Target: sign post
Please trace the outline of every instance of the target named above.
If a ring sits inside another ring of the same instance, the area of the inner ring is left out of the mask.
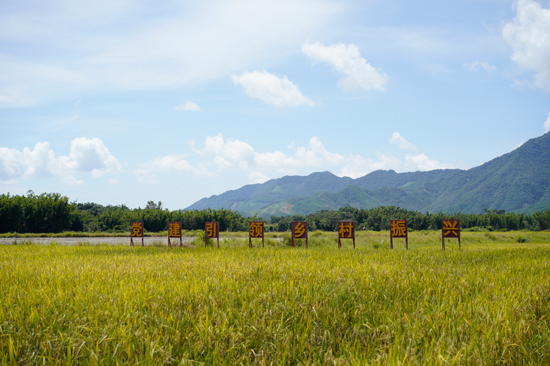
[[[182,238],[182,223],[180,222],[169,222],[168,227],[168,243],[169,247],[172,247],[170,238],[175,238],[179,237],[180,243],[180,247],[183,247]]]
[[[390,246],[392,250],[393,248],[393,238],[405,238],[406,242],[406,248],[408,251],[408,221],[406,220],[390,220]]]
[[[219,222],[206,222],[205,225],[205,248],[207,247],[207,243],[209,238],[216,238],[217,240],[217,245],[219,249]]]
[[[249,223],[249,248],[252,248],[252,238],[261,238],[262,240],[262,247],[264,247],[264,222],[262,221],[252,221],[250,222]]]
[[[308,248],[308,223],[304,221],[300,221],[302,222],[293,222],[291,223],[292,243],[292,247],[295,247],[295,239],[300,239],[305,238],[306,240],[306,248]]]
[[[460,229],[460,219],[442,219],[442,250],[445,250],[445,238],[458,238],[459,249],[461,248]]]
[[[142,245],[143,247],[144,245],[144,240],[143,236],[144,232],[144,226],[143,222],[131,222],[131,246],[134,246],[133,238],[136,237],[141,237]]]
[[[355,232],[354,221],[339,221],[338,224],[338,248],[341,248],[341,239],[349,239],[349,238],[353,239],[353,247],[355,250]]]

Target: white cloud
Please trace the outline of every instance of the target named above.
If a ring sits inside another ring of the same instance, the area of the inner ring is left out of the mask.
[[[115,157],[110,154],[107,148],[100,139],[96,138],[89,139],[85,138],[75,138],[71,143],[69,155],[56,157],[48,142],[38,142],[32,151],[26,147],[22,151],[12,148],[0,148],[0,179],[35,178],[42,178],[56,176],[62,177],[65,184],[74,185],[84,184],[74,177],[74,172],[90,172],[94,178],[100,177],[105,174],[114,173],[121,171],[121,166]]]
[[[484,69],[486,72],[490,74],[491,72],[496,70],[497,68],[496,66],[492,65],[485,61],[480,62],[478,61],[473,61],[475,62],[465,63],[464,62],[463,67],[470,71],[476,72],[480,70],[480,69]]]
[[[118,180],[114,178],[110,178],[107,183],[110,185],[113,185],[118,183]]]
[[[451,164],[442,164],[435,160],[430,159],[424,154],[407,154],[404,160],[377,152],[377,160],[368,159],[358,155],[344,155],[328,151],[317,137],[312,137],[307,146],[292,147],[293,154],[286,154],[280,151],[264,152],[257,152],[247,143],[234,139],[224,139],[221,133],[213,137],[207,136],[204,144],[204,148],[196,151],[197,156],[204,158],[200,168],[205,172],[207,166],[213,167],[217,173],[230,169],[236,169],[248,172],[248,176],[251,183],[263,182],[275,172],[279,174],[295,174],[308,169],[336,170],[340,176],[360,177],[372,171],[381,169],[410,170],[423,170],[451,168]],[[408,150],[416,151],[416,147],[399,135],[394,134],[390,140],[401,145]],[[210,172],[210,176],[218,176],[214,172]]]
[[[545,132],[549,132],[550,130],[550,112],[549,111],[548,116],[547,120],[544,123],[543,127],[544,127]]]
[[[63,177],[62,177],[61,181],[65,184],[71,186],[79,186],[84,185],[84,181],[82,180],[78,180],[75,176],[71,175],[67,175]]]
[[[212,0],[199,2],[167,0],[160,7],[155,0],[133,1],[125,0],[113,2],[85,0],[79,2],[51,1],[34,6],[3,7],[0,17],[0,43],[14,45],[9,49],[11,54],[0,57],[0,105],[28,105],[60,96],[70,97],[77,90],[111,91],[116,90],[146,90],[175,87],[217,79],[245,69],[261,62],[274,60],[297,48],[310,34],[323,35],[346,5],[334,0]]]
[[[313,106],[315,103],[306,97],[299,91],[298,87],[289,80],[286,76],[280,78],[264,70],[262,71],[245,72],[241,75],[232,75],[232,80],[235,85],[241,85],[247,95],[253,98],[258,99],[268,104],[274,105],[278,108],[289,107],[294,107],[304,105]]]
[[[189,100],[184,104],[181,104],[177,106],[174,108],[175,110],[186,111],[201,111],[201,108],[196,104]]]
[[[390,143],[398,145],[399,149],[406,150],[415,151],[417,150],[416,146],[409,142],[401,136],[398,132],[394,132],[389,140]]]
[[[386,90],[386,85],[389,79],[388,75],[370,65],[361,55],[357,46],[353,44],[346,45],[341,43],[327,46],[321,43],[309,44],[302,45],[302,51],[315,62],[324,62],[329,64],[337,71],[347,76],[339,80],[339,86],[348,91],[357,91],[374,89],[383,91]]]
[[[542,8],[540,4],[532,0],[519,0],[516,4],[516,17],[511,21],[505,24],[502,31],[502,35],[505,41],[511,46],[513,51],[511,59],[521,67],[526,70],[530,70],[535,72],[533,83],[535,87],[550,90],[550,9]]]
[[[136,169],[135,173],[137,177],[137,182],[147,184],[157,184],[158,182],[156,179],[156,174],[150,172],[145,169]]]

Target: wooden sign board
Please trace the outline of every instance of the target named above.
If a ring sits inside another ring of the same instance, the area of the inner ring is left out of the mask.
[[[261,238],[262,240],[262,247],[264,247],[264,222],[262,221],[253,221],[249,222],[249,248],[252,248],[252,239],[255,238]]]
[[[131,234],[131,246],[133,246],[134,245],[133,240],[134,237],[141,237],[142,241],[142,246],[144,246],[144,238],[143,240],[144,232],[144,223],[142,222],[131,222],[130,228]]]
[[[355,228],[354,221],[339,221],[338,224],[338,247],[341,248],[341,239],[353,239],[353,246],[355,250]]]
[[[406,242],[406,248],[408,251],[408,221],[406,220],[390,220],[390,246],[392,250],[393,248],[393,238],[405,238]]]
[[[442,219],[442,249],[445,250],[445,239],[454,238],[458,238],[459,249],[461,248],[460,229],[460,219]]]
[[[217,245],[219,249],[219,222],[205,222],[205,248],[207,245],[208,239],[211,238],[216,238],[217,240]]]
[[[293,222],[291,223],[292,245],[294,248],[295,244],[295,243],[294,239],[306,239],[306,248],[308,248],[308,223],[304,221],[299,221],[301,222]]]
[[[178,238],[179,236],[180,242],[180,247],[184,246],[183,245],[182,240],[182,223],[180,222],[169,222],[168,225],[168,244],[170,248],[171,246],[171,242],[170,238]]]

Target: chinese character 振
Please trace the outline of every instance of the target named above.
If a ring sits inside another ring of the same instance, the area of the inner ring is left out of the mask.
[[[393,220],[391,223],[391,228],[392,236],[395,237],[406,237],[407,235],[407,231],[406,224],[405,220]]]

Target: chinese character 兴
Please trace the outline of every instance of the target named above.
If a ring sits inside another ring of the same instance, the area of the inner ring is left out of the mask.
[[[456,225],[458,225],[458,221],[454,220],[453,221],[443,220],[443,232],[444,236],[449,236],[458,237],[459,227]]]

